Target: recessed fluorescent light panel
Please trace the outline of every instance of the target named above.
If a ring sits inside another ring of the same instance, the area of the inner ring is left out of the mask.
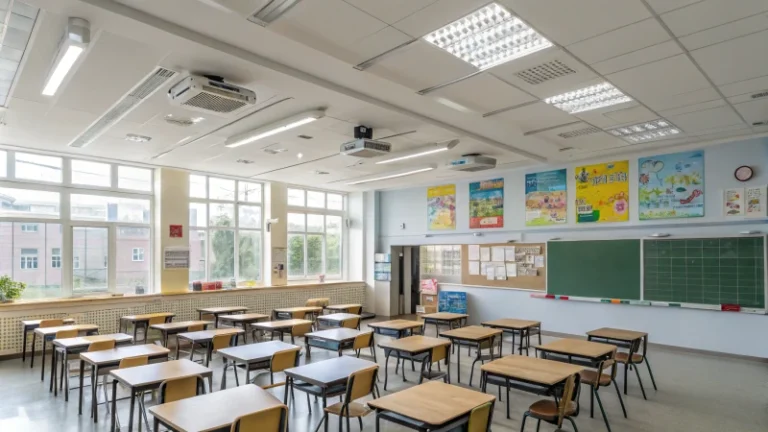
[[[294,6],[302,0],[270,0],[268,3],[248,18],[248,20],[264,27],[270,24],[279,18]]]
[[[658,140],[673,138],[681,133],[681,130],[665,119],[658,119],[653,121],[609,129],[608,132],[613,135],[633,143],[637,143]]]
[[[632,101],[632,99],[624,94],[608,82],[598,84],[545,99],[545,102],[571,114],[574,114]]]
[[[423,156],[429,155],[446,151],[455,147],[461,140],[456,139],[446,142],[431,144],[408,151],[393,155],[394,157],[376,162],[376,164],[384,164],[402,161]]]
[[[88,21],[80,18],[69,18],[65,34],[60,43],[59,48],[41,94],[47,96],[53,96],[72,69],[87,47],[90,42],[90,25]]]
[[[427,167],[417,168],[395,173],[355,181],[347,183],[347,185],[355,185],[373,182],[390,179],[402,177],[433,170],[437,167],[433,166],[429,166]]]
[[[225,147],[233,148],[254,142],[277,134],[315,121],[324,116],[324,111],[320,110],[314,110],[292,116],[282,120],[251,131],[233,136],[227,139],[225,143]]]
[[[553,46],[552,43],[497,3],[492,3],[476,11],[425,36],[424,40],[475,66],[481,70],[490,68]]]

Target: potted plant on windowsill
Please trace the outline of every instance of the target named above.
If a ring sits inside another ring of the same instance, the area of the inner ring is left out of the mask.
[[[7,275],[3,275],[0,279],[0,302],[5,303],[12,302],[20,298],[23,292],[26,288],[26,284],[22,282],[18,282],[14,281]]]

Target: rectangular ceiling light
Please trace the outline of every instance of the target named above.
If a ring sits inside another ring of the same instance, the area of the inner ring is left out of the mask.
[[[315,121],[320,118],[324,117],[324,111],[320,110],[311,111],[295,115],[274,123],[243,133],[232,136],[225,141],[225,146],[229,148],[234,148],[257,141],[262,139]]]
[[[270,24],[279,18],[294,6],[302,0],[272,0],[249,17],[248,20],[264,27]]]
[[[475,66],[481,70],[490,68],[553,46],[551,42],[498,4],[492,3],[425,36],[424,40]]]
[[[58,51],[52,67],[47,78],[42,94],[46,96],[53,96],[73,68],[75,64],[88,46],[90,42],[90,26],[88,21],[80,18],[69,18],[65,34],[60,43]]]
[[[632,101],[632,99],[624,94],[608,82],[599,84],[551,97],[544,100],[547,104],[553,105],[562,110],[572,114],[578,113]]]
[[[455,147],[461,140],[455,139],[450,141],[441,143],[430,144],[408,151],[402,152],[398,154],[394,154],[392,158],[386,159],[376,162],[376,164],[383,164],[392,163],[419,157],[437,153],[449,150]]]
[[[648,122],[640,123],[633,125],[619,127],[607,130],[609,133],[615,136],[626,140],[633,143],[645,142],[672,138],[680,134],[681,130],[665,119],[659,119]]]
[[[20,63],[26,55],[31,34],[36,24],[38,9],[20,1],[4,1],[6,7],[0,7],[0,56],[3,78],[0,82],[0,106],[5,106],[17,79],[21,75],[18,73]]]
[[[418,168],[409,170],[376,177],[359,180],[347,183],[347,185],[355,185],[373,182],[407,176],[423,172],[434,170],[436,167],[432,165],[426,167]]]

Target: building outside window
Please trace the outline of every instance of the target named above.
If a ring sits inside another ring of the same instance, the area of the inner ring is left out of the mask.
[[[61,268],[61,248],[52,248],[51,255],[51,268]]]
[[[132,251],[132,261],[136,262],[140,261],[144,261],[144,249],[142,248],[133,248]]]
[[[24,232],[38,232],[38,224],[21,224],[21,231]]]
[[[20,254],[21,252],[20,268],[30,270],[38,268],[38,253],[37,249],[27,248],[22,248]]]
[[[344,221],[345,215],[344,196],[340,194],[311,190],[288,188],[288,204],[289,208],[287,217],[288,231],[288,279],[311,279],[323,273],[329,279],[340,279],[342,275],[342,261]]]

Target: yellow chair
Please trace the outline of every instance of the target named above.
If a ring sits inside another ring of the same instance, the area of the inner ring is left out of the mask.
[[[617,392],[623,412],[625,418],[627,418],[627,413],[618,385],[615,380],[617,372],[617,362],[613,359],[608,359],[600,362],[596,371],[590,370],[585,370],[580,373],[581,377],[581,383],[586,384],[590,386],[590,417],[594,417],[594,400],[596,397],[605,423],[609,430],[608,420],[601,401],[598,391],[600,387],[608,387],[613,383]],[[610,368],[609,374],[602,373]]]
[[[329,305],[330,303],[330,298],[310,298],[305,302],[305,306],[308,307],[323,307],[323,308]]]
[[[203,378],[198,375],[194,376],[163,381],[159,388],[159,402],[160,404],[173,402],[203,394],[205,386]]]
[[[349,308],[347,312],[351,314],[361,315],[362,311],[362,306],[355,306],[357,307]]]
[[[63,326],[64,324],[63,319],[43,319],[45,320],[41,320],[39,327],[42,328],[46,328]]]
[[[376,356],[376,352],[374,343],[373,332],[366,332],[358,335],[354,338],[352,349],[356,351],[356,355],[359,359],[362,348],[370,348],[374,361],[375,362],[377,361]]]
[[[79,377],[75,375],[70,376],[70,372],[75,371],[79,371],[79,365],[80,353],[75,353],[73,354],[69,354],[65,360],[62,354],[62,370],[61,379],[65,379],[65,391],[70,391],[70,379]],[[106,350],[110,350],[115,348],[115,339],[108,339],[110,340],[95,341],[89,344],[87,352],[94,352]],[[100,369],[94,380],[92,385],[98,385],[98,377],[106,377],[109,373],[109,369]],[[85,376],[90,376],[90,370],[85,370],[84,372]],[[106,394],[106,388],[104,385],[105,381],[103,381],[102,386],[105,396]],[[78,332],[74,329],[75,335],[69,337],[76,337]],[[70,369],[71,366],[75,366],[75,369]],[[60,381],[60,390],[62,385]]]
[[[285,385],[285,381],[277,383],[274,382],[274,374],[282,372],[287,369],[298,366],[300,350],[300,347],[279,351],[273,354],[270,360],[270,367],[269,371],[270,375],[270,384],[260,386],[264,389],[269,389]]]
[[[343,401],[329,406],[324,409],[324,415],[314,432],[318,432],[323,423],[328,421],[328,415],[333,414],[340,417],[340,432],[342,429],[341,419],[346,417],[347,430],[351,432],[350,422],[350,418],[354,417],[358,418],[360,429],[363,429],[362,417],[363,417],[373,412],[367,405],[358,403],[354,401],[370,394],[375,398],[378,392],[376,384],[378,365],[358,371],[350,375],[347,382],[346,393]]]
[[[442,346],[434,347],[422,361],[422,369],[419,383],[422,384],[424,377],[428,380],[432,380],[440,378],[443,378],[444,382],[450,383],[450,377],[448,371],[449,370],[448,365],[449,360],[448,351],[448,345],[444,345]],[[440,361],[444,361],[447,366],[447,370],[443,372],[440,366]],[[432,365],[437,363],[438,371],[432,371]]]
[[[194,324],[196,325],[191,325],[187,327],[187,332],[194,332],[201,331],[205,330],[205,325],[203,324]],[[186,351],[181,350],[180,347],[180,341],[177,335],[176,342],[176,354],[175,358],[180,360],[180,353],[186,353]],[[194,353],[191,354],[190,361],[192,358]]]
[[[540,400],[531,405],[528,410],[524,415],[521,430],[524,430],[526,420],[529,416],[538,420],[537,425],[537,431],[542,420],[546,422],[557,426],[561,430],[563,421],[567,419],[573,427],[575,432],[579,431],[572,417],[578,415],[578,389],[580,377],[576,374],[569,377],[566,381],[562,395],[558,403],[552,400]]]
[[[311,321],[306,323],[296,325],[291,328],[291,343],[295,345],[295,337],[304,337],[308,333],[312,331],[312,325]]]
[[[353,329],[357,329],[359,330],[361,318],[359,317],[355,318],[351,318],[343,320],[340,327]]]
[[[272,408],[259,411],[237,418],[234,422],[231,428],[231,432],[282,432],[286,430],[287,422],[287,407],[283,405]]]
[[[494,402],[492,401],[473,409],[470,413],[467,430],[467,432],[487,432],[492,421]]]
[[[149,361],[148,356],[139,356],[122,359],[117,369],[125,369],[135,367],[148,365]],[[151,430],[146,411],[144,399],[145,392],[141,392],[137,394],[137,398],[140,411],[144,419],[147,431]],[[107,380],[107,375],[104,374],[102,386],[104,390],[105,402],[108,414],[110,411],[110,402],[107,390],[108,385]],[[117,430],[120,430],[120,424],[119,415],[116,414],[116,420]],[[120,400],[124,400],[128,398],[121,398]]]
[[[159,316],[161,317],[154,317],[150,318],[145,329],[144,338],[144,342],[146,343],[150,340],[149,337],[150,331],[152,330],[152,326],[155,325],[162,324],[166,322],[166,317]],[[157,341],[160,338],[156,338]]]
[[[211,344],[211,353],[212,355],[216,353],[220,350],[231,346],[231,343],[233,335],[229,334],[221,334],[213,337]],[[236,384],[239,387],[239,379],[236,368],[236,363],[229,363],[226,358],[222,357],[222,360],[224,365],[222,373],[221,389],[226,388],[226,382],[225,375],[229,367],[233,368]]]

